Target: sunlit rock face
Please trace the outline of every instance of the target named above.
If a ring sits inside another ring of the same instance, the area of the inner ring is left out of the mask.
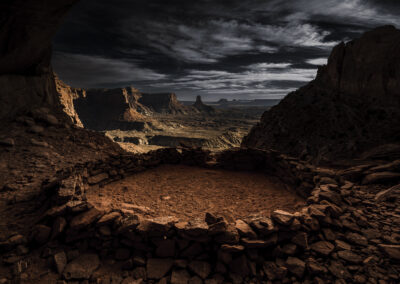
[[[53,73],[50,65],[51,53],[51,41],[67,11],[78,0],[19,0],[11,1],[7,0],[0,3],[0,100],[0,117],[12,116],[19,111],[32,109],[43,105],[59,107],[59,102],[54,81]]]
[[[296,156],[309,155],[317,159],[329,159],[348,158],[377,145],[396,142],[400,140],[400,31],[391,26],[386,26],[378,28],[366,33],[359,39],[337,45],[333,50],[329,58],[327,66],[320,67],[316,79],[305,86],[287,96],[279,105],[264,113],[259,124],[253,128],[247,137],[243,141],[242,145],[246,147],[261,148],[273,148]]]

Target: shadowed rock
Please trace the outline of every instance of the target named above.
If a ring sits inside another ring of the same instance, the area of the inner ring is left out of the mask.
[[[316,79],[305,86],[287,96],[279,105],[264,113],[259,124],[253,128],[249,134],[242,142],[242,146],[262,149],[273,148],[297,156],[303,156],[310,155],[318,159],[324,158],[329,159],[345,158],[357,155],[375,146],[399,141],[400,135],[400,31],[391,26],[384,26],[366,33],[359,39],[337,45],[333,50],[328,61],[328,65],[319,68]]]

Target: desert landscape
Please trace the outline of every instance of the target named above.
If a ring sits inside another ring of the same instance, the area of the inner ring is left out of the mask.
[[[95,64],[108,64],[106,75],[112,82],[105,87],[100,85],[75,86],[64,79],[84,80],[90,62],[87,55],[78,55],[78,70],[52,69],[59,64],[60,43],[67,43],[77,24],[81,33],[90,32],[90,12],[82,18],[76,15],[88,8],[103,12],[108,21],[111,14],[111,3],[71,0],[17,0],[0,2],[0,284],[17,283],[119,283],[204,284],[233,283],[400,283],[400,30],[391,24],[363,30],[364,14],[354,13],[348,1],[345,7],[360,24],[350,24],[352,40],[342,36],[338,43],[325,33],[315,48],[318,31],[304,36],[306,41],[299,43],[300,31],[283,47],[272,46],[276,33],[280,41],[298,26],[309,30],[313,22],[292,24],[284,32],[260,21],[250,29],[251,21],[242,23],[239,14],[250,11],[257,16],[264,9],[274,15],[297,11],[289,17],[292,22],[305,15],[299,6],[252,6],[246,1],[228,7],[201,1],[189,7],[177,0],[167,10],[164,3],[126,3],[121,12],[130,20],[138,18],[147,33],[134,38],[135,43],[156,30],[156,36],[142,50],[132,49],[128,56],[139,56],[158,66],[163,59],[158,52],[150,56],[143,52],[155,47],[180,62],[167,61],[169,77],[138,65],[135,57],[121,64],[95,55]],[[279,57],[278,48],[285,54],[283,62],[251,63],[246,70],[217,71],[215,65],[204,71],[206,64],[238,65],[243,59],[237,52],[247,52],[244,57],[251,58],[258,52],[263,56]],[[315,71],[289,63],[297,46],[301,55],[330,50],[326,64],[319,64],[311,80],[304,73]],[[272,95],[260,98],[235,99],[241,79],[248,80],[253,93],[269,91]],[[386,6],[367,6],[376,23],[393,18]],[[196,33],[183,24],[195,20],[202,10],[208,16],[199,23],[212,26],[209,30]],[[123,46],[115,31],[101,29],[101,35]],[[294,85],[293,73],[302,86],[277,99],[276,94]],[[326,2],[320,16],[333,17],[335,4]],[[264,46],[257,36],[262,25],[263,36],[272,27],[268,40],[272,47]],[[161,30],[185,33],[180,41],[163,34]],[[123,76],[142,78],[130,87]],[[102,76],[95,67],[87,72],[97,80]],[[182,23],[176,15],[183,7],[187,14]],[[228,10],[238,19],[222,22]],[[181,97],[189,84],[193,84],[189,98]],[[150,5],[150,23],[142,21],[147,12],[146,5]],[[207,49],[209,41],[226,54]],[[65,29],[64,20],[70,30],[60,39],[59,29]],[[317,11],[321,5],[311,0],[307,5]],[[202,93],[197,84],[206,82],[207,92]],[[174,76],[186,68],[189,74],[179,78]],[[141,70],[138,74],[127,67],[127,62]],[[248,40],[237,49],[231,47],[243,39]],[[71,68],[71,57],[61,65]],[[98,45],[98,38],[90,36],[89,41]],[[172,44],[167,50],[158,40]],[[102,50],[111,50],[108,39]],[[115,54],[129,53],[121,47]],[[159,17],[157,8],[168,15]],[[183,45],[172,55],[176,44]],[[162,89],[149,89],[159,83]],[[248,51],[250,42],[257,47]],[[393,1],[392,12],[399,6]],[[110,76],[116,65],[116,76]],[[199,43],[194,36],[204,37]],[[237,29],[243,34],[235,38]],[[224,28],[222,35],[216,26]],[[230,56],[232,61],[222,61]]]

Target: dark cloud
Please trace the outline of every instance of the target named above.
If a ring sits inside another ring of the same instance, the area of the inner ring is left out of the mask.
[[[84,0],[74,7],[55,40],[54,68],[60,77],[72,85],[82,87],[113,87],[131,84],[145,91],[175,91],[180,98],[193,98],[197,93],[215,101],[221,96],[233,98],[278,98],[315,77],[317,65],[324,63],[332,47],[339,42],[359,36],[364,31],[383,24],[393,24],[399,26],[400,3],[396,1],[360,0],[298,0],[294,1],[276,0],[231,0],[227,1],[205,0],[192,1],[134,0]]]

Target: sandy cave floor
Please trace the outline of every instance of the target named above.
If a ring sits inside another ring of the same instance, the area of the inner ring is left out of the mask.
[[[206,211],[225,218],[231,222],[237,219],[256,215],[267,216],[274,210],[281,209],[292,212],[304,205],[305,201],[282,183],[275,179],[260,173],[226,171],[226,170],[209,169],[179,165],[164,165],[159,167],[136,174],[120,181],[109,184],[103,187],[93,187],[88,190],[87,195],[89,201],[97,207],[103,209],[108,208],[130,210],[147,217],[174,216],[182,220],[189,220],[195,218],[204,218]]]

